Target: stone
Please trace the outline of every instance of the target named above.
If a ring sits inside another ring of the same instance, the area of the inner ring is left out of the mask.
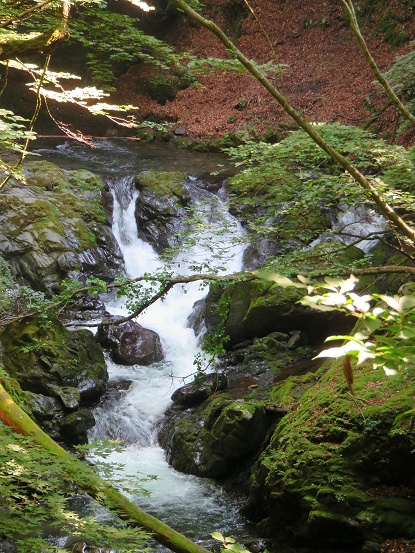
[[[188,408],[199,404],[206,400],[211,395],[218,391],[226,389],[227,384],[227,380],[226,376],[222,374],[212,373],[200,377],[200,379],[195,380],[191,383],[176,390],[171,397],[172,401],[183,408]]]
[[[113,278],[124,267],[121,253],[112,232],[103,204],[104,182],[87,170],[66,171],[47,161],[32,161],[23,163],[23,169],[27,182],[25,186],[18,186],[13,179],[0,198],[0,253],[8,263],[13,274],[19,281],[30,285],[36,290],[47,292],[66,278],[82,279],[85,275],[97,276],[106,280]]]
[[[186,174],[179,172],[143,171],[136,176],[136,184],[140,191],[136,204],[135,215],[137,223],[139,237],[149,242],[159,254],[167,248],[174,248],[179,242],[178,233],[184,229],[183,222],[186,215],[186,208],[190,201],[190,196],[185,186]]]
[[[90,410],[86,409],[81,409],[66,416],[62,422],[61,427],[61,433],[65,439],[66,443],[73,444],[84,444],[88,442],[87,431],[95,425],[95,420]]]
[[[161,361],[164,357],[160,339],[157,333],[149,329],[144,328],[135,321],[128,321],[123,323],[110,326],[99,326],[96,339],[104,348],[109,349],[111,357],[116,363],[128,365],[149,365]]]
[[[73,445],[87,442],[87,430],[94,425],[94,419],[88,407],[99,399],[105,390],[108,377],[104,356],[100,345],[96,342],[92,333],[87,330],[69,331],[59,321],[48,320],[46,325],[44,319],[35,317],[30,320],[25,320],[6,326],[1,335],[3,364],[7,372],[19,382],[20,393],[26,397],[32,414],[40,426],[53,438]]]
[[[206,305],[203,312],[204,320],[208,334],[215,334],[221,319],[218,310],[219,304],[222,312],[227,310],[224,332],[230,338],[226,345],[229,350],[239,343],[256,338],[263,338],[277,332],[277,341],[285,341],[284,335],[289,335],[292,330],[306,332],[311,344],[322,342],[328,335],[345,333],[352,326],[352,321],[339,311],[325,312],[318,311],[298,303],[301,298],[305,293],[302,289],[292,287],[282,288],[269,281],[258,281],[235,282],[222,289],[219,285],[211,286],[206,301]]]

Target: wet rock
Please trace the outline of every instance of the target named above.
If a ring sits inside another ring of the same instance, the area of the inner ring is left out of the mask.
[[[290,349],[295,349],[301,346],[308,344],[309,342],[307,333],[303,331],[295,330],[296,331],[291,331],[291,335],[287,343],[287,347]]]
[[[185,408],[197,405],[203,402],[211,395],[218,391],[226,389],[227,384],[227,380],[226,376],[222,374],[213,373],[211,374],[203,375],[197,380],[176,390],[171,397],[172,401],[181,407]]]
[[[15,543],[12,539],[7,539],[3,541],[0,541],[0,553],[18,553],[17,547]]]
[[[61,433],[67,444],[84,444],[88,442],[87,431],[95,425],[95,420],[90,410],[86,409],[81,409],[66,416],[61,423]]]
[[[169,428],[164,428],[160,435],[162,444],[166,447],[169,462],[176,470],[205,477],[221,478],[236,474],[261,447],[270,427],[275,420],[275,413],[268,411],[261,405],[253,402],[233,401],[225,394],[220,394],[208,403],[203,410],[197,409],[184,417],[176,416],[171,419]]]
[[[61,400],[65,408],[70,411],[78,408],[81,400],[80,388],[70,387],[72,386],[63,387],[57,386],[50,384],[49,386],[51,390],[55,392],[56,396]]]
[[[183,223],[186,213],[186,208],[190,201],[190,196],[185,186],[186,177],[185,173],[175,172],[143,171],[136,176],[136,184],[140,191],[136,204],[135,213],[139,236],[150,243],[159,254],[167,248],[175,247],[178,243],[179,239],[177,235],[184,228]]]
[[[116,363],[131,365],[137,364],[142,365],[148,365],[160,361],[164,358],[160,339],[157,333],[151,330],[144,328],[134,321],[128,321],[123,323],[111,326],[100,326],[96,338],[99,343],[105,348],[110,350],[111,356]]]
[[[37,420],[42,422],[47,421],[56,420],[63,417],[63,412],[62,405],[57,398],[49,396],[27,392],[28,401],[30,405],[33,414]]]

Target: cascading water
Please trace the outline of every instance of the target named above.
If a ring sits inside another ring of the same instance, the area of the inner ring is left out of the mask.
[[[161,339],[165,357],[164,361],[148,366],[124,366],[108,361],[110,380],[113,384],[130,383],[128,389],[118,393],[119,398],[110,400],[96,409],[95,416],[97,423],[91,434],[91,438],[108,438],[120,440],[124,445],[121,452],[113,452],[108,460],[113,463],[123,463],[126,474],[153,475],[157,477],[144,483],[144,487],[152,494],[148,497],[132,494],[131,499],[141,507],[154,514],[170,525],[196,539],[206,540],[212,531],[224,531],[227,535],[239,533],[243,526],[237,507],[230,498],[224,496],[219,488],[205,480],[178,473],[168,466],[163,452],[157,442],[157,425],[170,401],[170,397],[175,388],[182,385],[182,379],[194,372],[193,360],[198,350],[197,342],[193,330],[187,327],[187,319],[194,303],[205,294],[198,283],[192,283],[184,288],[176,286],[163,301],[159,301],[137,319],[141,325],[157,332]],[[112,191],[114,199],[113,230],[124,256],[127,276],[134,277],[162,268],[162,262],[150,246],[138,238],[134,214],[135,202],[138,192],[132,187],[133,179],[124,178],[114,182]],[[189,182],[190,189],[198,190],[208,203],[202,203],[204,219],[225,218],[229,242],[242,232],[239,226],[227,213],[219,199],[208,192],[197,189],[194,183]],[[204,230],[197,236],[192,250],[178,255],[176,261],[177,272],[185,273],[188,259],[207,258],[208,254],[202,243],[213,241],[216,231]],[[227,258],[219,261],[226,264],[228,273],[241,269],[242,250],[241,246],[228,249]],[[106,303],[107,310],[113,314],[126,315],[127,311],[121,300],[113,300]],[[210,262],[212,269],[216,262],[213,258]]]
[[[176,472],[169,467],[157,442],[157,425],[170,401],[171,393],[183,383],[180,378],[194,372],[193,360],[198,348],[194,332],[186,326],[187,318],[195,301],[203,297],[204,291],[196,283],[186,286],[186,292],[178,286],[170,291],[164,302],[159,301],[139,317],[140,324],[155,331],[160,335],[165,354],[164,361],[147,367],[117,365],[108,359],[110,383],[108,400],[95,411],[96,425],[90,437],[118,439],[123,445],[121,453],[113,452],[107,461],[113,464],[120,463],[124,465],[123,472],[140,476],[155,475],[158,480],[149,480],[142,485],[152,494],[148,498],[133,491],[130,498],[141,507],[188,536],[209,546],[211,531],[219,531],[236,537],[245,531],[245,524],[238,512],[238,505],[211,482]],[[177,149],[174,145],[144,144],[134,141],[97,141],[92,149],[68,140],[54,145],[49,139],[37,151],[42,157],[66,169],[86,168],[113,181],[112,192],[114,197],[113,230],[124,256],[126,269],[129,277],[152,271],[163,265],[151,246],[137,238],[134,206],[137,193],[130,177],[120,178],[120,174],[137,174],[142,170],[182,171],[210,181],[210,172],[217,171],[219,162],[223,170],[227,165],[226,158]],[[206,234],[197,238],[198,247],[177,256],[176,271],[184,274],[188,261],[206,260],[212,254],[200,245],[209,238]],[[220,228],[224,226],[223,215],[226,210],[216,197],[193,186],[205,200],[203,217],[211,222],[221,218]],[[75,508],[102,521],[112,521],[112,517],[104,510],[80,497]],[[228,248],[227,273],[240,269],[243,247]],[[227,216],[227,236],[221,239],[230,243],[241,232],[237,224]],[[127,314],[122,303],[112,300],[105,303],[107,309],[115,314]],[[215,230],[211,238],[219,239]]]

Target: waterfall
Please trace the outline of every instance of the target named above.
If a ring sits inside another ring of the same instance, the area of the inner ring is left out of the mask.
[[[236,506],[229,497],[225,497],[217,486],[206,480],[179,473],[168,466],[164,454],[157,441],[157,425],[170,401],[171,393],[183,383],[183,379],[194,372],[193,360],[198,351],[197,340],[192,329],[187,327],[187,319],[195,301],[201,299],[206,292],[196,282],[185,286],[176,286],[163,301],[159,301],[146,310],[137,320],[143,326],[157,332],[161,339],[166,359],[150,366],[121,366],[108,360],[110,383],[121,388],[116,396],[95,410],[96,424],[89,437],[101,439],[106,438],[121,440],[123,446],[121,452],[113,452],[108,460],[112,463],[123,463],[125,473],[156,476],[142,484],[151,494],[149,498],[132,492],[130,498],[140,506],[191,537],[206,539],[212,531],[222,531],[229,535],[244,527]],[[113,183],[112,192],[114,200],[113,231],[124,256],[127,273],[132,278],[163,268],[163,263],[151,246],[138,238],[134,212],[138,192],[134,188],[132,178],[125,177]],[[193,247],[178,254],[173,265],[182,275],[194,259],[210,259],[212,268],[223,262],[215,259],[215,246],[206,249],[205,244],[219,238],[218,228],[224,220],[227,235],[223,238],[230,242],[236,235],[242,237],[241,227],[227,212],[226,207],[215,195],[197,188],[197,181],[189,181],[189,188],[203,197],[201,208],[204,220],[216,221],[217,227],[212,230],[209,225],[199,230]],[[228,273],[240,270],[242,263],[242,246],[235,246],[228,249],[225,261]],[[116,298],[106,303],[107,310],[113,314],[124,315],[128,313],[123,302]],[[131,383],[124,391],[125,382]]]

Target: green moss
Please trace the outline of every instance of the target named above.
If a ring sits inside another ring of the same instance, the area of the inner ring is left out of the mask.
[[[385,536],[386,528],[400,529],[403,535],[409,535],[408,513],[415,514],[414,500],[406,500],[403,508],[400,497],[390,497],[390,502],[367,492],[371,486],[392,486],[393,491],[402,486],[415,486],[415,477],[411,468],[415,459],[413,424],[413,399],[415,392],[415,380],[409,370],[387,378],[382,371],[375,371],[368,365],[354,368],[354,397],[348,393],[340,363],[336,361],[324,365],[315,375],[290,379],[274,387],[271,392],[273,399],[282,402],[292,402],[299,391],[301,396],[277,427],[271,440],[271,444],[262,455],[261,464],[266,470],[266,487],[276,509],[282,508],[288,493],[298,498],[300,511],[309,512],[308,531],[314,532],[324,518],[326,527],[333,531],[342,517],[352,518],[368,511],[377,514],[363,522],[366,532],[376,531]],[[308,385],[314,378],[317,382],[307,390],[301,389],[302,384]],[[388,514],[383,519],[383,510]]]
[[[5,214],[4,227],[10,239],[18,239],[21,233],[25,231],[25,240],[34,244],[36,250],[47,252],[65,251],[69,234],[71,238],[71,248],[78,253],[96,245],[100,224],[107,224],[107,218],[101,203],[101,193],[104,187],[103,181],[87,170],[65,171],[46,161],[32,161],[23,165],[28,185],[34,192],[33,196],[21,195],[17,192],[0,196],[0,206]]]
[[[157,171],[153,170],[154,171],[143,171],[137,175],[136,180],[137,185],[142,189],[147,189],[152,191],[159,196],[164,197],[173,195],[181,199],[183,199],[185,192],[183,187],[187,175],[185,173],[172,171],[168,172]]]
[[[290,407],[299,400],[306,393],[309,388],[315,384],[319,377],[318,374],[310,372],[299,376],[291,376],[286,378],[281,382],[269,389],[269,396],[271,401],[276,404],[283,407]]]

